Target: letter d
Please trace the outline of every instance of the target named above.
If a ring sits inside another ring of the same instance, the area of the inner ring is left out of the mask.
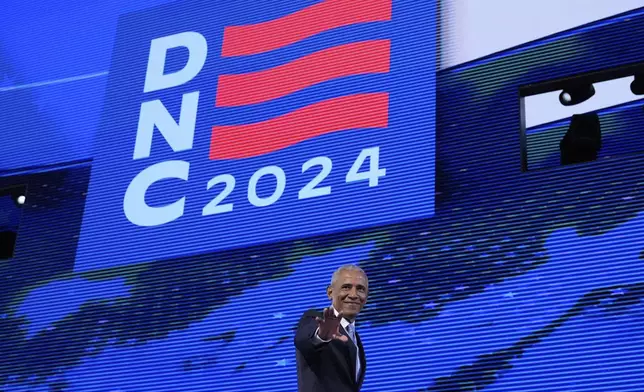
[[[144,88],[144,92],[150,92],[178,86],[192,80],[201,70],[205,63],[207,55],[207,43],[204,37],[200,34],[196,32],[184,32],[173,35],[155,39],[151,41],[148,63]],[[164,74],[167,50],[178,47],[186,47],[189,52],[188,60],[185,66],[181,70],[168,74]]]

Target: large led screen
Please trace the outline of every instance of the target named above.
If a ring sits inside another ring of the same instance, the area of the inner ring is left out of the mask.
[[[0,390],[10,392],[90,392],[297,391],[294,331],[303,312],[330,305],[325,291],[336,268],[352,263],[363,268],[369,279],[369,300],[356,322],[366,357],[363,392],[461,391],[638,392],[644,390],[644,262],[643,134],[644,10],[639,2],[515,1],[300,0],[52,2],[8,0],[0,21],[0,232],[15,241],[0,263]],[[602,145],[594,160],[564,165],[561,141],[570,136],[575,113],[595,117]],[[561,96],[591,86],[593,93],[577,105],[562,105]]]

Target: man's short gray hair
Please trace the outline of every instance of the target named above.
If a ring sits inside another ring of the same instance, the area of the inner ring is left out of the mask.
[[[330,285],[333,286],[336,281],[338,278],[341,272],[346,271],[357,271],[361,273],[367,278],[368,283],[368,279],[366,274],[363,269],[358,266],[354,264],[347,264],[349,265],[344,265],[340,267],[334,272],[332,276]]]

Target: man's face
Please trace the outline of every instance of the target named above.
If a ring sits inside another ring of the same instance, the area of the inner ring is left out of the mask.
[[[367,300],[368,292],[368,284],[366,276],[362,272],[354,270],[342,270],[333,285],[328,287],[327,292],[329,298],[332,302],[333,307],[339,312],[343,313],[344,317],[350,320],[354,319],[362,309]]]

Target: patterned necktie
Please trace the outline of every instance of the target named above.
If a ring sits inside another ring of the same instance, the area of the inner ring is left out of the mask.
[[[359,378],[360,371],[359,350],[355,334],[355,329],[353,324],[349,324],[346,328],[347,333],[354,344],[356,348],[356,372],[355,376],[357,381]]]

